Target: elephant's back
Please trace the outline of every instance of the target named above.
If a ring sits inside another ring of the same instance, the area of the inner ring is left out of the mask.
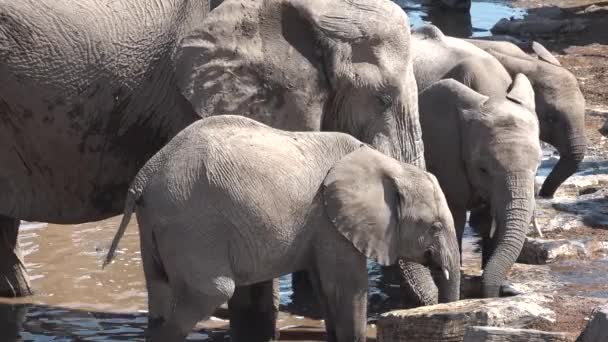
[[[244,117],[230,115],[213,117],[196,122],[178,134],[159,154],[166,154],[163,171],[158,174],[161,183],[169,189],[181,188],[179,200],[188,201],[195,199],[206,201],[211,197],[216,205],[221,208],[240,207],[240,211],[227,213],[228,217],[245,221],[261,215],[268,218],[270,226],[298,221],[298,216],[303,219],[325,176],[335,162],[361,145],[359,141],[347,134],[330,132],[290,132],[278,130]]]

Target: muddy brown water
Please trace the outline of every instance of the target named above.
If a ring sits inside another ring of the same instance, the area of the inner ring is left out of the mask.
[[[74,225],[59,225],[40,223],[24,223],[20,231],[19,241],[23,249],[35,296],[17,299],[0,299],[0,341],[141,341],[146,324],[147,296],[144,285],[136,223],[131,222],[114,263],[105,270],[101,270],[101,261],[119,223],[120,216],[103,221]],[[493,24],[503,17],[520,17],[524,12],[501,1],[473,1],[471,14],[456,15],[443,13],[423,6],[417,2],[395,1],[406,8],[414,27],[430,22],[436,24],[447,34],[457,36],[487,36]],[[302,317],[314,305],[311,298],[293,298],[288,275],[281,279],[281,297],[282,311],[279,322],[284,341],[312,341],[323,340],[323,320]],[[591,262],[569,261],[553,264],[551,270],[570,285],[560,290],[560,294],[575,294],[608,298],[608,291],[604,285],[608,283],[608,261],[599,260]],[[382,281],[382,271],[370,262],[370,322],[380,313],[397,304],[388,299],[398,291],[396,285]],[[192,341],[227,341],[226,331],[227,321],[214,318],[198,326],[188,339]],[[463,268],[472,269],[479,268],[478,238],[469,229],[463,243],[464,249]],[[541,179],[555,160],[549,153],[546,157],[545,168],[539,171]],[[373,342],[374,326],[370,324],[369,340]]]

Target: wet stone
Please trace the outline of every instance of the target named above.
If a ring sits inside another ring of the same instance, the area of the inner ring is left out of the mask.
[[[608,255],[608,242],[604,241],[597,241],[592,238],[587,238],[574,240],[558,239],[544,239],[527,237],[518,260],[519,263],[541,265],[554,262],[559,259],[586,259],[604,256]]]
[[[465,331],[464,342],[571,342],[575,340],[570,334],[559,332],[546,332],[537,330],[529,329],[502,328],[496,327],[483,327],[476,326],[472,327],[467,327]]]
[[[550,323],[555,321],[555,313],[547,307],[553,300],[553,296],[546,294],[528,294],[518,296],[502,298],[474,299],[463,300],[456,302],[416,308],[415,309],[391,311],[382,315],[377,324],[378,342],[411,341],[463,341],[466,327],[473,326],[490,326],[522,328],[530,324]]]
[[[598,308],[590,321],[579,337],[576,341],[579,342],[593,342],[608,341],[608,305],[605,305]]]
[[[587,26],[587,21],[583,19],[556,19],[532,15],[521,19],[509,19],[503,18],[490,30],[494,34],[504,34],[527,37],[552,36],[568,33],[573,33],[583,31]]]
[[[537,220],[540,227],[543,232],[558,230],[569,230],[573,228],[584,226],[595,228],[608,228],[608,187],[608,175],[595,175],[585,177],[573,176],[561,187],[557,196],[553,199],[537,199]],[[604,170],[604,166],[598,166],[598,170]]]

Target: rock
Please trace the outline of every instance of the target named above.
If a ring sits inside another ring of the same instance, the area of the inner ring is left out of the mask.
[[[475,326],[471,327],[467,327],[465,331],[464,342],[572,342],[574,339],[569,334],[560,332],[546,332],[537,330],[527,329],[502,328],[494,327],[484,327]]]
[[[555,321],[555,313],[547,307],[553,300],[553,296],[546,294],[528,294],[518,296],[502,298],[474,299],[464,300],[456,302],[416,308],[415,309],[391,311],[382,315],[377,324],[378,342],[415,341],[421,342],[428,341],[462,341],[467,326],[508,326],[518,328],[524,327],[529,324],[535,324],[550,323]]]
[[[559,259],[586,259],[599,256],[604,256],[608,254],[608,242],[604,241],[597,241],[592,238],[587,238],[574,240],[558,239],[544,239],[527,237],[517,262],[528,264],[541,265],[553,262]]]
[[[579,342],[599,342],[608,341],[608,305],[605,305],[598,308],[594,314],[592,319],[585,328],[581,334],[576,341]]]
[[[579,227],[584,226],[595,228],[608,228],[608,190],[606,187],[608,184],[608,175],[602,174],[593,174],[597,172],[605,172],[608,166],[603,163],[599,163],[596,165],[586,165],[592,169],[588,171],[590,175],[581,175],[571,176],[560,188],[554,199],[536,199],[536,215],[537,221],[543,232],[553,231],[557,229],[562,230],[568,230]]]
[[[519,36],[553,36],[561,34],[580,32],[587,28],[587,20],[578,18],[570,19],[555,19],[537,16],[531,15],[533,16],[528,16],[523,19],[509,19],[503,18],[490,30],[494,34],[503,34]]]
[[[599,6],[595,4],[592,4],[584,9],[584,10],[577,12],[577,14],[586,14],[591,13],[608,11],[608,6]]]

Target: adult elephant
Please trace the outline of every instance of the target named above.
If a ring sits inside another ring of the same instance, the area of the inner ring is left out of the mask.
[[[545,197],[552,197],[560,185],[577,170],[578,166],[584,158],[587,145],[585,129],[585,101],[575,76],[559,64],[556,58],[539,43],[533,42],[532,47],[538,58],[528,55],[513,43],[506,42],[479,40],[467,40],[494,56],[512,76],[518,73],[526,74],[531,81],[535,92],[536,111],[540,122],[540,139],[555,147],[560,155],[560,159],[543,184],[538,195]]]
[[[428,170],[436,176],[444,192],[453,216],[458,237],[461,243],[466,221],[466,211],[483,204],[488,206],[495,223],[492,229],[483,230],[482,263],[483,268],[482,283],[482,296],[487,297],[497,297],[511,267],[516,260],[522,248],[534,208],[534,180],[541,156],[538,121],[534,113],[534,93],[528,79],[522,74],[518,74],[505,97],[489,97],[481,94],[453,79],[440,80],[422,91],[419,98],[421,123]]]
[[[305,130],[335,130],[349,133],[396,159],[424,167],[423,148],[418,120],[417,94],[409,50],[409,24],[406,14],[395,4],[380,0],[364,1],[322,0],[226,1],[213,10],[198,33],[189,36],[194,25],[201,23],[210,6],[206,1],[116,1],[108,3],[93,0],[77,4],[66,1],[48,3],[28,0],[0,5],[0,76],[3,81],[0,87],[0,204],[2,244],[0,248],[0,292],[4,295],[25,295],[31,292],[16,241],[20,219],[61,223],[77,223],[101,219],[121,213],[127,186],[138,169],[175,134],[198,118],[219,113],[241,113],[278,128]],[[176,42],[184,40],[182,45],[175,59]],[[243,292],[257,293],[254,287]]]

